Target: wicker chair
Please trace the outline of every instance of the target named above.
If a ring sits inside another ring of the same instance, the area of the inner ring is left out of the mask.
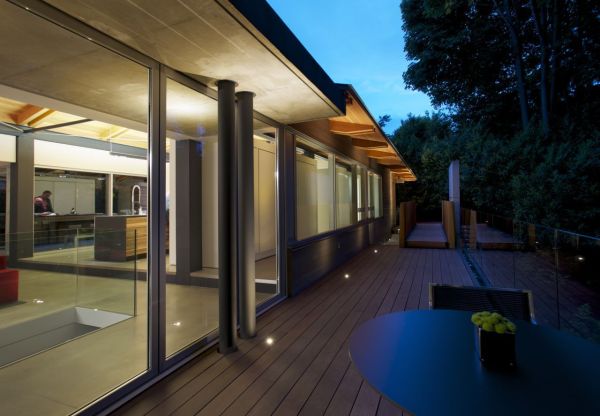
[[[456,286],[430,283],[429,290],[429,303],[430,309],[449,309],[475,312],[484,311],[497,312],[510,319],[518,319],[533,323],[535,323],[534,315],[532,294],[530,290],[507,289],[502,289],[482,287]]]

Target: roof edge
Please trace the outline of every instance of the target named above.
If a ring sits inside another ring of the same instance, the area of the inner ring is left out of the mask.
[[[294,34],[280,17],[265,0],[227,0],[240,13],[292,64],[343,114],[345,110],[345,99],[344,94]]]

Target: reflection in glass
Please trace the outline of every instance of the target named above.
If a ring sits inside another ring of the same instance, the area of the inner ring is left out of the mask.
[[[344,227],[353,224],[352,213],[352,171],[350,166],[337,162],[336,165],[336,208],[337,212],[336,223],[337,228]]]
[[[167,266],[166,301],[166,354],[170,356],[217,329],[218,325],[218,205],[217,157],[218,153],[217,136],[217,101],[168,78],[167,83],[167,133],[166,142],[167,156],[166,207],[166,262]]]
[[[60,414],[73,413],[146,370],[148,362],[146,262],[147,242],[146,217],[142,215],[112,215],[113,197],[113,179],[121,176],[134,176],[144,183],[148,168],[146,157],[148,145],[148,69],[7,2],[1,2],[0,7],[3,23],[0,27],[0,134],[19,138],[15,159],[9,162],[10,176],[0,175],[0,209],[11,225],[7,250],[0,253],[2,263],[8,262],[8,270],[0,267],[3,281],[10,281],[10,289],[0,296],[0,385],[11,387],[0,389],[0,414]],[[34,198],[45,192],[47,197],[34,212]],[[148,206],[144,193],[138,203]]]
[[[277,179],[276,175],[277,143],[275,129],[255,120],[254,151],[254,193],[255,257],[256,303],[259,304],[279,293],[278,281],[277,256],[277,239],[278,235],[277,228],[278,224],[277,217]]]
[[[299,144],[296,150],[297,223],[296,233],[299,240],[333,229],[333,164],[333,157],[313,148],[302,140],[298,140]]]

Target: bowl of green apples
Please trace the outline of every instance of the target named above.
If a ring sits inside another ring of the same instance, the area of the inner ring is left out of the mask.
[[[489,368],[510,369],[516,367],[515,347],[516,325],[507,318],[496,312],[483,311],[472,314],[471,320],[476,328],[477,343],[480,360],[485,367]]]

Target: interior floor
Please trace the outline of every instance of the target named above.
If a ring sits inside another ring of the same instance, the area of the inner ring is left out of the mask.
[[[32,270],[21,270],[19,278],[19,302],[0,307],[0,328],[21,323],[59,311],[77,306],[132,315],[129,319],[85,335],[4,367],[0,368],[0,414],[21,415],[42,414],[49,415],[61,415],[71,413],[144,371],[147,367],[148,324],[147,319],[147,285],[145,281],[78,275]],[[166,284],[166,345],[167,355],[173,354],[216,329],[218,325],[218,289],[190,285]],[[257,305],[274,294],[257,292]],[[60,383],[55,382],[59,375]]]
[[[123,262],[99,261],[94,259],[94,246],[81,246],[83,247],[49,250],[36,252],[33,256],[20,259],[21,262],[63,265],[74,265],[96,267],[105,269],[126,270],[130,270],[133,274],[134,265],[137,271],[147,271],[147,259],[143,258],[136,260],[134,264],[134,260]],[[268,257],[257,260],[255,268],[256,272],[256,279],[267,281],[277,281],[277,255],[273,255]],[[212,268],[206,268],[190,273],[194,277],[218,277],[218,269]],[[169,255],[166,255],[167,273],[172,274],[176,274],[176,266],[169,263]]]

